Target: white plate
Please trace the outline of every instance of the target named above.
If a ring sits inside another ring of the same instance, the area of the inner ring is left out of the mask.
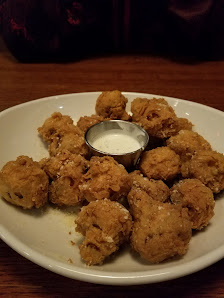
[[[217,200],[215,210],[215,215],[206,229],[194,235],[190,243],[189,252],[182,258],[155,265],[148,264],[129,251],[129,248],[123,249],[102,266],[86,267],[80,258],[78,245],[82,237],[74,231],[75,212],[49,207],[43,210],[25,211],[9,204],[3,200],[0,200],[0,235],[2,240],[23,256],[45,268],[67,277],[84,281],[103,284],[122,285],[128,285],[159,282],[183,276],[197,271],[210,265],[224,257],[224,239],[223,235],[224,217],[224,198],[222,193]],[[54,96],[33,101],[13,107],[0,113],[0,169],[8,160],[13,160],[19,155],[27,155],[38,161],[43,157],[48,156],[47,150],[37,133],[37,127],[41,126],[44,120],[56,111],[69,115],[76,121],[83,115],[94,114],[95,102],[99,92],[85,93]],[[224,113],[206,106],[178,99],[164,97],[174,108],[178,116],[190,119],[195,125],[196,130],[210,142],[215,150],[224,153]],[[130,109],[130,102],[137,97],[145,97],[152,98],[154,95],[123,92],[129,99],[128,109]],[[72,245],[71,240],[77,244]]]

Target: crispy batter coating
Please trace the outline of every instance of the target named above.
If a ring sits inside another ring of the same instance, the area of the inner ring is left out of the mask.
[[[42,167],[49,176],[53,181],[50,186],[49,191],[49,200],[53,203],[59,206],[75,206],[79,204],[83,199],[82,195],[79,189],[80,182],[82,177],[86,172],[90,163],[80,155],[72,154],[68,151],[64,151],[54,156],[49,158],[42,161]]]
[[[199,150],[212,150],[210,144],[200,135],[196,132],[195,132],[188,130],[182,130],[175,136],[170,137],[167,141],[167,146],[173,150],[178,154],[185,159],[185,158],[190,157],[196,152]]]
[[[212,191],[207,187],[198,179],[184,179],[175,184],[171,189],[171,199],[172,203],[188,208],[188,212],[190,219],[192,222],[192,228],[199,230],[203,228],[208,225],[209,221],[214,215],[214,210],[215,202]]]
[[[47,118],[42,127],[38,128],[38,131],[42,138],[50,144],[48,148],[50,156],[54,156],[58,153],[64,150],[67,150],[74,154],[80,154],[86,158],[89,158],[90,154],[89,149],[85,142],[84,137],[84,132],[77,126],[73,125],[73,121],[70,116],[64,115],[58,112],[56,112],[51,115],[51,117]]]
[[[126,97],[122,95],[121,91],[116,90],[112,91],[103,91],[97,99],[95,108],[96,112],[99,116],[103,116],[105,118],[115,119],[128,120],[130,119],[130,117],[125,110],[126,106],[126,104],[128,101]]]
[[[181,173],[184,178],[196,178],[198,179],[215,193],[219,193],[220,191],[224,189],[224,155],[215,151],[200,150],[195,153],[190,160],[182,165],[181,169]]]
[[[102,116],[96,115],[92,115],[90,116],[86,116],[80,117],[80,118],[77,123],[77,127],[81,129],[84,132],[86,132],[88,128],[89,128],[95,124],[108,120],[109,120],[109,118],[105,118]]]
[[[149,151],[147,151],[142,154],[142,157],[139,164],[139,168],[145,176],[146,176],[150,179],[165,180],[170,180],[174,178],[179,174],[180,170],[180,157],[174,151],[167,147],[159,147]]]
[[[59,139],[68,133],[72,133],[76,135],[80,135],[83,133],[82,132],[79,128],[74,125],[73,126],[73,121],[70,116],[66,115],[62,115],[62,114],[58,112],[54,112],[49,118],[47,118],[42,126],[37,129],[39,133],[46,142],[51,143],[55,138],[59,138]]]
[[[130,173],[129,176],[131,180],[132,184],[132,187],[135,187],[141,189],[141,190],[146,192],[152,199],[162,202],[164,202],[168,200],[170,193],[170,191],[167,185],[161,180],[148,179],[148,178],[143,176],[140,171],[136,170],[135,171]]]
[[[112,200],[118,200],[126,196],[129,191],[131,186],[130,181],[128,174],[123,165],[119,164],[111,157],[107,156],[101,157],[93,156],[90,161],[90,166],[88,171],[83,177],[83,181],[80,187],[81,192],[87,201],[101,200],[105,198]]]
[[[26,156],[20,156],[14,161],[10,161],[4,165],[0,173],[0,193],[4,199],[13,204],[19,206],[23,207],[25,209],[30,209],[33,207],[39,208],[43,206],[47,201],[48,197],[48,191],[49,181],[48,177],[45,172],[41,169],[40,165],[31,158]]]
[[[89,165],[89,161],[88,161],[78,154],[73,154],[67,150],[62,150],[64,151],[60,152],[55,156],[50,156],[52,157],[42,159],[39,163],[44,170],[50,178],[51,180],[55,180],[59,177],[64,176],[66,176],[68,172],[68,169],[75,170],[72,168],[75,168],[77,176],[79,177],[80,176],[87,171]]]
[[[80,253],[82,258],[86,263],[88,265],[101,264],[106,258],[119,249],[120,245],[129,239],[130,234],[132,226],[132,219],[128,210],[121,205],[117,202],[112,201],[106,199],[102,200],[91,202],[86,206],[82,208],[75,222],[77,225],[76,230],[84,235],[85,239],[80,246]]]
[[[197,152],[201,150],[211,151],[212,149],[210,144],[200,135],[196,132],[191,131],[187,130],[181,130],[177,135],[172,137],[167,140],[167,146],[173,150],[180,156],[181,160],[181,172],[184,178],[185,177],[191,177],[186,173],[188,170],[188,165],[193,155]]]
[[[189,130],[191,131],[193,127],[193,125],[188,119],[184,118],[179,118],[178,116],[176,125],[177,129],[177,133],[178,132],[181,130]]]
[[[67,150],[74,154],[79,154],[88,159],[90,156],[90,152],[88,147],[86,143],[85,144],[84,135],[82,134],[80,135],[71,133],[67,133],[61,138],[55,138],[48,147],[49,153],[52,156],[58,155],[57,154],[62,151]]]
[[[161,138],[167,138],[171,136],[176,134],[178,131],[184,127],[192,128],[192,124],[186,119],[177,117],[172,107],[168,105],[168,103],[162,98],[155,98],[151,99],[143,98],[135,98],[131,104],[131,110],[133,114],[132,116],[132,120],[140,125],[147,131],[150,136]]]
[[[192,225],[188,215],[187,209],[180,206],[173,205],[168,203],[164,203],[153,200],[147,195],[147,193],[137,188],[133,188],[128,196],[128,200],[130,207],[130,212],[132,215],[134,220],[133,229],[131,237],[131,247],[140,254],[142,258],[152,263],[158,263],[175,256],[183,256],[187,251],[192,234]]]

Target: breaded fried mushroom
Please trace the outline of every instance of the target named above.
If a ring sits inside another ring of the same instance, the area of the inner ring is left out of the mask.
[[[179,118],[178,116],[176,124],[176,131],[178,132],[182,130],[187,130],[191,131],[193,127],[193,125],[188,119],[184,118]]]
[[[146,192],[136,188],[133,188],[128,195],[128,200],[130,207],[130,212],[134,220],[132,234],[130,239],[132,248],[141,255],[142,258],[152,263],[158,263],[175,256],[182,256],[187,252],[192,233],[192,225],[188,215],[187,209],[172,204],[159,202],[151,199]]]
[[[136,170],[135,171],[130,173],[129,176],[131,180],[132,184],[132,187],[138,188],[145,192],[153,199],[158,201],[163,202],[167,201],[169,197],[170,191],[167,185],[161,180],[148,179],[148,178],[143,176],[140,171]]]
[[[127,102],[128,102],[127,98],[119,91],[117,90],[113,90],[115,91],[105,91],[101,93],[97,99],[95,108],[97,115],[101,116],[105,118],[115,119],[128,120],[130,119],[130,117],[125,110]]]
[[[184,178],[194,178],[198,179],[215,193],[219,193],[220,191],[224,189],[224,155],[215,151],[200,150],[202,151],[197,151],[187,163],[184,163],[181,168],[181,173]]]
[[[80,182],[82,177],[86,172],[90,163],[80,155],[72,154],[68,151],[62,151],[62,152],[53,157],[42,161],[42,167],[53,181],[52,182],[49,189],[49,200],[53,203],[59,206],[75,206],[79,204],[83,199],[82,195],[79,189]]]
[[[86,158],[90,157],[89,156],[89,151],[88,147],[85,142],[84,137],[84,132],[78,127],[73,124],[73,121],[70,116],[64,115],[58,112],[56,112],[51,115],[51,117],[47,118],[42,126],[38,128],[38,132],[45,141],[49,143],[48,151],[51,156],[55,156],[58,153],[64,150],[67,150],[74,154],[80,154]]]
[[[170,137],[167,141],[167,146],[171,149],[173,150],[183,158],[181,159],[185,159],[192,156],[193,154],[199,150],[212,150],[210,144],[200,135],[196,132],[195,132],[188,130],[182,130],[175,136]]]
[[[83,260],[89,265],[101,264],[106,258],[119,249],[120,245],[129,239],[130,234],[132,225],[132,220],[128,210],[121,205],[117,202],[112,201],[106,199],[102,200],[91,202],[86,206],[82,208],[75,222],[77,226],[75,230],[79,232],[86,237],[83,242],[80,246],[80,253]]]
[[[48,148],[50,156],[54,156],[56,155],[62,151],[66,150],[71,152],[73,154],[79,154],[88,159],[90,156],[89,148],[85,142],[83,133],[81,134],[68,133],[63,136],[63,137],[59,139],[57,138],[52,141]]]
[[[5,164],[0,173],[0,193],[3,198],[7,201],[14,205],[20,206],[25,209],[38,208],[42,207],[48,200],[48,192],[49,180],[47,175],[41,168],[38,162],[33,161],[33,159],[27,156],[20,156],[14,161],[10,161]]]
[[[38,131],[41,136],[46,142],[51,143],[55,138],[59,138],[59,139],[68,133],[72,133],[77,135],[81,135],[82,131],[77,127],[73,124],[73,121],[70,116],[66,115],[63,115],[59,112],[55,112],[48,118],[47,118],[42,126],[38,128]]]
[[[132,120],[142,126],[148,133],[151,136],[159,138],[167,138],[171,136],[176,134],[183,127],[187,127],[191,128],[192,126],[188,120],[183,120],[183,118],[178,118],[175,113],[172,107],[168,105],[168,103],[162,98],[155,98],[151,99],[143,98],[135,98],[131,104]]]
[[[192,228],[199,230],[207,226],[210,220],[214,214],[214,210],[215,202],[212,191],[207,187],[198,179],[184,179],[175,184],[171,189],[171,194],[170,198],[173,204],[188,208],[188,212],[190,219],[192,222]]]
[[[150,179],[163,180],[170,180],[176,177],[180,172],[180,157],[174,151],[167,147],[159,147],[152,150],[144,152],[140,160],[139,167],[142,173]]]
[[[102,116],[96,115],[92,115],[90,116],[86,116],[80,117],[80,118],[77,123],[77,127],[81,129],[84,132],[86,132],[88,129],[89,128],[95,124],[108,120],[109,120],[109,118],[105,118]]]
[[[80,186],[80,190],[87,201],[101,200],[106,198],[112,200],[118,200],[126,196],[129,191],[131,186],[129,177],[127,172],[123,165],[118,163],[111,157],[107,156],[101,157],[93,156],[90,160],[90,166],[88,171],[83,177],[82,183]]]

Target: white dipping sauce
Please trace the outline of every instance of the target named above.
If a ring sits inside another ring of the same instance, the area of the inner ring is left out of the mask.
[[[130,134],[128,134],[119,129],[112,129],[99,134],[91,143],[92,147],[96,148],[98,150],[111,154],[121,154],[135,151],[141,148],[141,146],[139,142]]]

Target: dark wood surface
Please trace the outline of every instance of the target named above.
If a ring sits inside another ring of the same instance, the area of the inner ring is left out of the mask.
[[[65,63],[21,64],[15,60],[0,40],[0,111],[21,103],[47,96],[77,92],[96,91],[118,89],[122,91],[132,91],[171,96],[201,103],[224,111],[224,61],[219,61],[186,63],[166,58],[143,55],[113,55],[105,57],[87,58],[77,62]],[[125,287],[96,285],[69,279],[50,272],[32,263],[15,252],[2,241],[0,241],[0,297],[108,297],[134,297],[138,296],[165,297],[224,297],[224,259],[201,271],[179,279],[155,284]]]

